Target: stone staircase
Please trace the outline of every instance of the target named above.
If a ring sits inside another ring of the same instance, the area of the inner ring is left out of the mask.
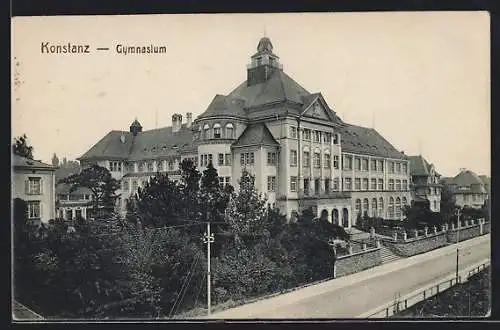
[[[381,245],[380,252],[383,264],[398,260],[403,258],[395,254],[387,247],[382,244]]]
[[[349,235],[351,240],[362,240],[367,239],[370,237],[370,233],[362,231],[356,228],[352,227],[350,228],[346,228],[345,230]]]

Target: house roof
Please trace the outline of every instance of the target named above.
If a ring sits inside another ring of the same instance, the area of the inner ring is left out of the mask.
[[[56,171],[57,167],[42,162],[38,160],[34,160],[14,154],[12,156],[12,165],[13,167],[22,168],[31,168],[44,169]]]
[[[238,99],[230,96],[226,96],[217,94],[209,105],[206,111],[197,118],[203,118],[215,116],[233,116],[242,118],[246,118],[247,115],[243,107],[244,105],[244,100]]]
[[[80,158],[80,160],[89,159],[107,159],[140,160],[152,159],[177,155],[180,152],[195,152],[196,149],[193,143],[193,134],[192,130],[184,125],[181,128],[178,132],[173,132],[171,127],[167,127],[139,132],[135,137],[131,132],[115,131],[111,131]]]
[[[347,152],[359,154],[367,154],[375,156],[385,157],[399,159],[407,159],[407,156],[400,152],[393,146],[374,129],[345,123],[340,129],[342,150]]]
[[[431,174],[431,170],[432,164],[429,163],[423,156],[419,155],[415,156],[407,156],[410,161],[410,174],[413,176],[428,176]],[[441,176],[435,170],[434,168],[434,174],[438,176]]]
[[[491,186],[491,178],[489,176],[483,175],[479,175],[479,177],[485,186]]]
[[[272,74],[269,79],[263,82],[248,86],[246,81],[245,81],[227,95],[233,98],[244,100],[246,108],[250,108],[265,105],[270,103],[288,101],[303,104],[302,96],[305,96],[311,94],[309,92],[281,70],[277,69]]]
[[[55,170],[55,176],[56,182],[73,174],[76,174],[80,172],[80,167],[72,167],[70,168],[61,166]]]
[[[463,192],[483,194],[487,193],[483,182],[479,176],[475,173],[469,170],[463,170],[452,179],[446,178],[446,184],[450,186],[453,192],[458,193]]]
[[[259,123],[257,124],[253,124],[248,126],[244,131],[236,142],[231,146],[236,147],[255,145],[279,146],[278,142],[276,141],[267,127],[264,123]]]
[[[70,191],[71,185],[67,184],[61,184],[63,183],[56,185],[56,194],[62,194],[67,195],[65,194],[76,195],[83,195],[87,194],[88,195],[92,195],[92,194],[91,190],[85,187],[78,187],[75,191],[71,192]]]

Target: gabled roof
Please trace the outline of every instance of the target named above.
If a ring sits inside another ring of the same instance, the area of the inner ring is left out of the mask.
[[[249,125],[242,134],[239,138],[232,146],[234,147],[238,147],[256,145],[279,146],[279,143],[276,141],[267,127],[264,123],[259,123],[257,124]]]
[[[483,182],[479,176],[475,173],[469,170],[463,170],[458,174],[454,178],[446,180],[446,184],[449,185],[454,193],[458,193],[462,192],[467,193],[474,193],[483,194],[487,193]]]
[[[231,97],[244,100],[246,108],[256,107],[275,102],[289,101],[301,104],[303,103],[302,96],[311,94],[306,89],[301,86],[285,73],[281,70],[275,70],[273,74],[264,82],[248,86],[246,80],[229,94]]]
[[[244,100],[238,99],[230,96],[226,96],[217,94],[212,101],[205,112],[201,114],[198,118],[203,118],[215,116],[232,116],[244,118],[248,117],[244,109]]]
[[[152,159],[177,155],[180,152],[194,152],[196,149],[193,142],[193,134],[192,130],[183,125],[178,132],[172,132],[172,127],[167,127],[139,132],[135,137],[131,132],[116,131],[112,131],[99,141],[92,148],[79,158],[79,160],[90,159],[112,159],[135,160]],[[124,142],[122,142],[121,136],[125,137]]]
[[[487,186],[491,186],[491,178],[489,176],[485,175],[479,175],[479,178],[482,180],[483,184]]]
[[[410,174],[412,175],[419,176],[429,176],[431,173],[431,169],[432,165],[422,156],[420,155],[416,155],[418,156],[408,156],[408,157],[410,161]],[[439,174],[434,170],[434,174],[439,176]]]
[[[44,169],[51,170],[55,171],[57,167],[47,164],[37,160],[34,160],[14,154],[12,156],[12,165],[13,167],[22,168],[31,168]]]
[[[399,159],[407,159],[407,156],[397,150],[384,138],[374,129],[344,123],[343,127],[340,128],[342,151],[358,154],[363,154]]]

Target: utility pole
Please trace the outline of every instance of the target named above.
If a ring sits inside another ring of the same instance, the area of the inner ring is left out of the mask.
[[[207,315],[210,316],[211,314],[211,276],[210,267],[211,269],[210,262],[210,255],[211,245],[214,241],[214,236],[210,231],[210,223],[211,222],[207,221],[207,231],[208,232],[204,233],[203,242],[207,244]]]
[[[460,223],[460,209],[457,209],[456,213],[457,215],[457,228],[456,232],[457,232],[456,238],[456,242],[458,246],[459,241]],[[456,282],[458,283],[459,278],[458,271],[459,273],[458,267],[459,269],[459,249],[457,246],[456,252]]]

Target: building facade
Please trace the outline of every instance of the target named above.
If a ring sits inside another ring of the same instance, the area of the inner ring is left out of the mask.
[[[290,218],[308,208],[312,208],[315,214],[346,227],[354,225],[357,218],[363,214],[401,220],[403,206],[410,203],[410,168],[408,158],[396,149],[374,129],[349,124],[341,120],[320,93],[310,93],[285,73],[269,39],[264,37],[258,43],[257,50],[247,66],[247,79],[227,95],[216,95],[205,110],[195,120],[189,112],[185,124],[180,114],[172,115],[172,126],[144,131],[136,119],[127,131],[111,131],[79,159],[83,165],[93,163],[107,167],[115,178],[121,180],[122,210],[126,199],[158,171],[168,173],[170,178],[179,179],[178,163],[185,158],[191,158],[202,171],[211,162],[218,171],[222,184],[231,184],[238,190],[238,181],[244,168],[255,176],[255,183],[260,192],[264,193],[270,203],[275,205]]]
[[[452,194],[455,205],[462,207],[467,207],[479,209],[479,208],[483,207],[488,199],[488,194],[483,181],[477,174],[464,168],[453,178],[444,178],[443,183],[448,186]]]
[[[425,158],[420,155],[416,156],[409,156],[410,164],[410,171],[412,183],[411,182],[412,200],[415,202],[421,202],[427,204],[432,212],[440,212],[441,196],[441,191],[442,187],[440,180],[441,175],[435,170],[434,165],[429,163]]]
[[[41,162],[16,155],[13,155],[12,161],[13,165],[12,182],[12,199],[19,198],[23,200],[27,203],[28,210],[28,220],[34,223],[47,223],[56,217],[55,210],[55,203],[56,199],[55,192],[55,173],[56,167]]]
[[[92,202],[92,192],[88,189],[84,187],[79,187],[74,191],[70,191],[70,186],[66,184],[58,184],[56,187],[56,213],[58,218],[68,220],[72,220],[80,218],[86,219],[92,216],[91,211],[93,207]]]

